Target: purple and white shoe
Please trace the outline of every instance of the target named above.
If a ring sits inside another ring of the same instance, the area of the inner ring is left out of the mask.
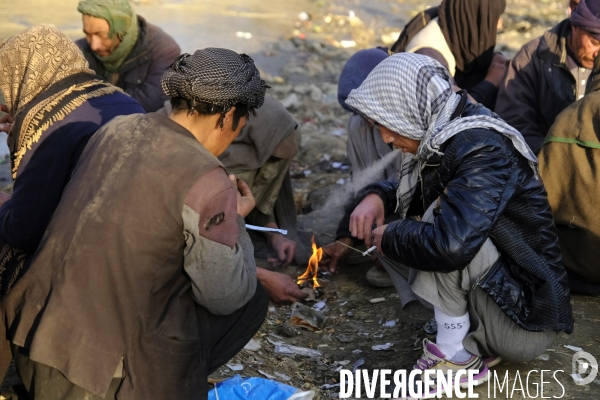
[[[423,345],[423,355],[417,362],[413,369],[426,370],[441,370],[445,373],[452,371],[452,377],[460,370],[476,370],[479,372],[473,376],[475,386],[481,385],[489,379],[489,370],[480,357],[472,354],[470,358],[463,362],[456,362],[446,359],[444,353],[440,350],[436,344],[424,338]],[[404,399],[431,398],[443,390],[440,384],[439,389],[435,383],[431,386],[426,388],[414,388],[416,393],[422,393],[421,397],[400,397]],[[461,388],[468,388],[468,375],[464,375],[459,382],[453,382],[454,385],[459,384]],[[423,381],[415,381],[415,385],[424,385]]]

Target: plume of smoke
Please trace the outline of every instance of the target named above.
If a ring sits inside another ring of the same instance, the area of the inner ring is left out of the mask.
[[[327,210],[343,206],[350,197],[351,196],[365,186],[373,182],[376,177],[397,157],[400,156],[400,149],[396,149],[377,161],[367,168],[357,173],[353,173],[353,179],[346,185],[332,192],[326,201],[322,209]]]

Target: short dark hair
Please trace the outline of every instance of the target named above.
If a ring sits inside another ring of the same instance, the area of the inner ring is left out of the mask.
[[[210,115],[221,114],[221,119],[225,113],[224,107],[216,105],[198,101],[197,100],[193,106],[191,101],[179,97],[175,97],[170,100],[172,108],[172,112],[175,114],[179,114],[185,111],[189,115],[196,113],[201,117]],[[234,112],[232,130],[236,130],[242,117],[247,117],[248,119],[250,113],[256,116],[255,109],[244,103],[236,103]],[[220,121],[222,127],[222,119]]]

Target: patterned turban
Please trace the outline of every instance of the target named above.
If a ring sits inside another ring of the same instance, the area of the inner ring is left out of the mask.
[[[193,55],[183,54],[168,68],[161,78],[161,85],[165,93],[172,98],[180,97],[189,101],[193,104],[198,101],[222,107],[226,111],[239,102],[253,108],[259,108],[263,104],[265,91],[268,87],[260,77],[260,73],[249,56],[225,49],[219,48],[208,48],[196,51]]]

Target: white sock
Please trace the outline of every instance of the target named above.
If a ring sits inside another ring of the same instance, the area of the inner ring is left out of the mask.
[[[470,326],[469,316],[468,312],[464,315],[460,317],[452,317],[442,311],[438,308],[434,307],[435,316],[437,323],[438,330],[436,340],[436,344],[441,351],[446,355],[446,359],[451,360],[455,355],[462,360],[453,360],[458,362],[465,361],[470,357],[470,353],[466,352],[462,343],[463,340],[469,332]],[[469,354],[469,356],[464,359],[467,354]]]

